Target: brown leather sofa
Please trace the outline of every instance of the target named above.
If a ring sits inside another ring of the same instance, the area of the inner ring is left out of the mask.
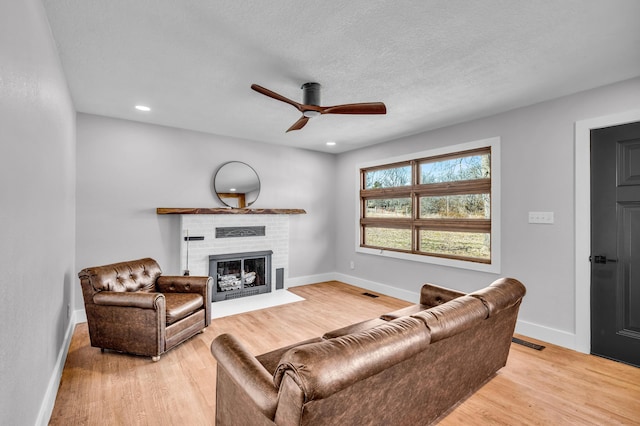
[[[253,357],[233,335],[222,334],[212,342],[211,351],[217,362],[216,425],[425,425],[436,421],[455,405],[478,389],[506,364],[520,304],[526,288],[516,279],[503,278],[478,291],[466,294],[427,284],[422,287],[420,304],[328,333],[323,336]]]
[[[85,268],[78,274],[82,288],[90,338],[91,346],[139,355],[151,356],[154,361],[158,361],[161,355],[196,334],[202,332],[211,322],[211,291],[212,279],[208,277],[182,276],[161,276],[162,272],[156,261],[150,258],[136,260],[95,267]]]

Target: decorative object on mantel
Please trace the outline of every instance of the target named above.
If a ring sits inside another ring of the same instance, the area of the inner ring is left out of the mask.
[[[256,209],[244,208],[240,209],[224,208],[162,208],[160,207],[156,209],[157,214],[162,215],[170,214],[187,215],[221,214],[232,215],[256,214],[271,215],[285,214],[289,215],[298,214],[306,214],[305,209]]]
[[[188,276],[190,275],[189,266],[189,244],[190,240],[189,235],[189,231],[187,228],[186,233],[186,238],[185,236],[186,244],[186,268],[184,271],[184,276]]]
[[[237,161],[230,161],[222,165],[217,171],[214,176],[212,184],[214,193],[222,203],[232,208],[245,208],[253,204],[257,199],[260,192],[260,181],[257,173],[252,167],[245,163]]]

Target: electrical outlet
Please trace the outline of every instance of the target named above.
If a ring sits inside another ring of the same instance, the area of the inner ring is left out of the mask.
[[[529,212],[529,218],[528,222],[534,224],[554,224],[554,212]]]
[[[71,315],[71,309],[70,304],[67,304],[67,319],[70,319]]]
[[[350,261],[350,269],[353,270],[355,269],[355,263],[352,259],[352,261]]]

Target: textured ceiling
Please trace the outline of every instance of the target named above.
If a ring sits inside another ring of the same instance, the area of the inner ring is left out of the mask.
[[[345,1],[135,0],[43,0],[77,111],[327,152],[342,152],[439,127],[478,118],[640,75],[640,0],[485,0]],[[387,115],[325,115],[312,119],[303,130],[284,133],[301,115],[294,107],[251,91],[250,84],[256,83],[301,103],[301,84],[310,81],[322,84],[322,105],[379,101],[386,103]],[[153,111],[145,113],[134,110],[136,104],[149,105]],[[329,140],[337,142],[333,148],[324,145]]]

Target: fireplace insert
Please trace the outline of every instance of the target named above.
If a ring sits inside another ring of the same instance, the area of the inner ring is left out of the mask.
[[[266,293],[271,291],[271,262],[272,250],[214,255],[209,255],[209,275],[215,279],[211,298],[213,302]]]

